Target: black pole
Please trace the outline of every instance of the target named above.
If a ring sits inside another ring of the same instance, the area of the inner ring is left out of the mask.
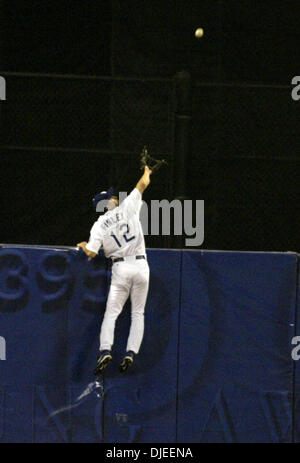
[[[174,76],[175,90],[174,113],[174,155],[173,178],[173,183],[172,187],[175,198],[181,201],[183,206],[183,201],[188,198],[186,184],[187,186],[187,166],[189,150],[191,113],[191,75],[186,71],[180,71]],[[174,235],[173,247],[178,248],[182,248],[184,245],[184,236]]]

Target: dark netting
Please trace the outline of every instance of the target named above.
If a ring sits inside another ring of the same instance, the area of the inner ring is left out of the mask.
[[[238,86],[209,87],[199,86],[194,89],[194,108],[192,130],[191,175],[195,190],[197,182],[202,196],[206,201],[206,234],[205,247],[215,247],[225,249],[275,250],[297,250],[299,223],[297,217],[299,213],[299,169],[300,151],[298,123],[299,111],[297,104],[292,100],[289,87],[258,87]],[[198,164],[201,168],[201,175],[197,177],[192,173]],[[198,109],[205,108],[205,112]]]
[[[148,81],[113,81],[111,107],[112,148],[117,150],[124,149],[131,151],[138,149],[146,143],[157,157],[161,154],[168,156],[170,152],[171,140],[170,128],[172,105],[172,87],[169,81],[158,80]]]
[[[2,168],[5,173],[2,177],[2,189],[5,193],[5,202],[2,198],[2,215],[7,219],[2,221],[1,235],[3,242],[11,242],[35,244],[52,244],[75,245],[78,240],[87,239],[90,228],[97,215],[92,204],[92,197],[102,189],[106,188],[109,183],[110,164],[108,159],[102,158],[94,153],[63,152],[54,150],[50,152],[39,150],[34,151],[6,149],[2,151]]]
[[[169,166],[158,173],[145,197],[146,202],[152,199],[173,199],[179,179],[174,175],[174,152],[184,153],[185,149],[175,150],[174,142],[185,144],[185,139],[175,137],[174,122],[180,127],[181,108],[176,107],[173,79],[161,79],[52,77],[25,75],[7,75],[8,99],[2,107],[2,158],[5,175],[3,181],[8,198],[2,209],[4,216],[10,218],[3,228],[3,241],[11,241],[21,228],[23,233],[21,242],[71,244],[77,236],[86,234],[93,219],[91,198],[99,190],[114,184],[117,191],[129,191],[134,187],[139,176],[139,155],[145,144],[153,157],[167,159]],[[299,201],[299,136],[298,125],[300,105],[291,99],[290,88],[281,86],[222,85],[195,83],[192,89],[191,129],[187,163],[186,186],[187,198],[205,200],[205,240],[202,247],[210,249],[271,250],[296,250],[299,237],[298,205]],[[179,246],[178,240],[154,236],[146,238],[148,246],[159,247]],[[10,182],[14,171],[18,189]],[[180,112],[179,119],[175,112],[175,107]]]
[[[3,241],[20,241],[18,235],[22,228],[22,241],[29,243],[72,244],[74,240],[87,238],[91,224],[95,217],[91,201],[94,194],[113,185],[117,191],[131,191],[140,175],[140,154],[145,143],[153,157],[164,157],[172,166],[172,107],[173,90],[172,81],[117,80],[96,78],[52,77],[28,75],[10,75],[5,76],[9,89],[9,97],[3,109],[2,128],[2,161],[6,175],[3,181],[8,198],[2,211],[10,219],[3,228]],[[150,193],[145,195],[146,201],[152,198],[166,198],[170,196],[171,176],[165,173],[154,182]],[[153,237],[153,246],[164,246],[164,239]],[[18,186],[17,190],[11,180],[13,175]]]
[[[295,152],[296,141],[300,138],[297,126],[299,111],[291,96],[291,90],[289,86],[259,87],[238,87],[222,87],[219,96],[218,106],[219,112],[219,135],[218,139],[219,147],[219,154],[230,156],[274,158],[294,158],[299,155],[300,148],[298,143],[297,152]]]
[[[90,149],[99,148],[108,148],[109,140],[110,81],[94,79],[85,79],[24,76],[6,76],[9,93],[5,107],[4,132],[4,144],[24,146],[54,147]]]
[[[171,146],[172,98],[172,82],[168,80],[163,81],[127,80],[92,78],[65,78],[28,75],[6,75],[9,97],[6,102],[4,112],[2,144],[25,147],[60,148],[88,150],[95,149],[110,152],[139,152],[145,143],[156,157],[161,154],[165,157],[170,157]]]

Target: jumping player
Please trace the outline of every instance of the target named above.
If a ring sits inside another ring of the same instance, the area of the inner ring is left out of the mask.
[[[112,279],[105,312],[100,334],[100,350],[97,365],[94,371],[95,376],[101,374],[112,359],[111,351],[114,340],[115,323],[122,310],[125,303],[130,294],[131,302],[131,323],[126,352],[118,370],[122,372],[132,365],[135,356],[139,351],[144,332],[144,309],[147,297],[149,282],[149,267],[147,261],[144,238],[141,224],[139,219],[139,215],[142,204],[142,194],[150,183],[150,177],[152,170],[146,165],[142,176],[133,190],[120,204],[116,196],[107,197],[108,201],[105,212],[94,224],[91,230],[89,242],[82,242],[76,245],[81,248],[89,258],[94,258],[102,246],[105,256],[112,259]]]

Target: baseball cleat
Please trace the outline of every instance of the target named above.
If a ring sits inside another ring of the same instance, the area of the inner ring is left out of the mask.
[[[122,361],[119,366],[119,371],[121,372],[125,372],[128,368],[132,366],[134,358],[135,353],[132,351],[128,351]]]
[[[95,369],[94,370],[94,375],[98,376],[99,375],[103,373],[105,369],[108,364],[112,359],[111,351],[107,350],[102,350],[104,351],[101,351],[97,361],[97,365]]]

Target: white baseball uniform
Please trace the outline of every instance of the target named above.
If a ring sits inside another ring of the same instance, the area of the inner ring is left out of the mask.
[[[127,351],[131,350],[137,354],[140,348],[144,331],[144,309],[147,297],[149,282],[149,268],[146,255],[144,238],[139,216],[142,203],[142,194],[135,188],[123,201],[120,205],[112,210],[108,211],[95,222],[91,230],[87,249],[97,253],[102,245],[106,257],[114,259],[123,257],[123,261],[113,263],[111,284],[100,334],[100,350],[111,350],[114,339],[115,322],[130,294],[131,300],[131,325],[127,345]],[[143,256],[146,258],[136,259],[137,256]]]

